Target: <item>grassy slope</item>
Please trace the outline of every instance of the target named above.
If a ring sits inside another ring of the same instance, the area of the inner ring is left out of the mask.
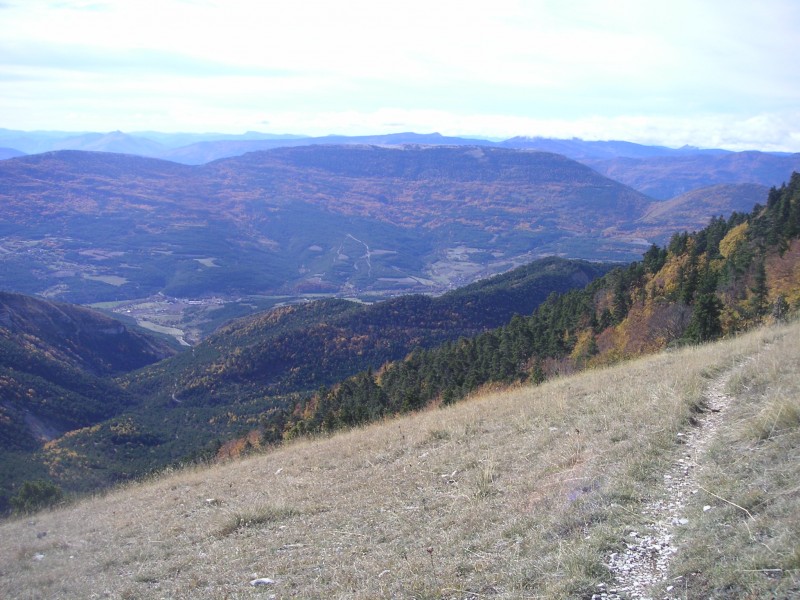
[[[726,502],[699,491],[675,567],[677,574],[701,573],[685,579],[686,596],[785,597],[800,590],[797,547],[798,480],[800,324],[759,330],[719,344],[670,352],[532,387],[481,395],[473,400],[321,439],[301,441],[245,460],[179,472],[55,511],[0,524],[0,596],[11,598],[90,597],[95,593],[114,598],[247,598],[270,597],[352,598],[589,597],[610,577],[604,563],[609,552],[622,548],[625,533],[639,523],[638,509],[646,499],[657,496],[664,469],[681,454],[677,433],[688,429],[711,382],[749,356],[755,357],[733,381],[734,402],[702,468],[706,489],[751,511],[752,519]],[[266,589],[248,585],[255,576],[275,579]]]

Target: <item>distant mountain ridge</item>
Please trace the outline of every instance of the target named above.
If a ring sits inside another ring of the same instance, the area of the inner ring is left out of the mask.
[[[521,136],[511,138],[498,144],[504,147],[523,149],[532,149],[562,154],[580,162],[585,159],[610,159],[623,157],[628,158],[641,159],[666,156],[709,155],[727,154],[732,152],[720,149],[701,149],[696,147],[686,146],[676,149],[663,146],[644,145],[631,142],[614,140],[606,141],[588,141],[576,138],[570,139],[558,139],[539,137],[525,137]]]
[[[129,149],[135,154],[190,164],[199,164],[248,152],[303,145],[332,145],[355,144],[399,146],[404,144],[493,146],[516,149],[528,149],[561,154],[575,160],[606,160],[618,158],[646,159],[660,157],[699,156],[712,156],[738,153],[728,150],[687,146],[676,148],[617,140],[596,141],[577,138],[565,139],[536,136],[518,136],[499,141],[476,137],[446,136],[439,133],[421,133],[409,132],[350,136],[344,135],[309,136],[290,134],[272,134],[257,132],[248,132],[243,134],[138,132],[126,133],[118,131],[102,133],[94,132],[30,132],[0,129],[0,146],[16,147],[20,152],[30,154],[62,149],[89,150],[124,153]],[[788,156],[792,153],[763,152],[773,156]]]
[[[0,161],[0,259],[4,264],[0,284],[11,290],[84,303],[145,297],[157,293],[180,297],[222,294],[383,294],[417,292],[440,292],[548,255],[590,259],[628,261],[639,257],[651,242],[662,242],[676,229],[701,228],[712,216],[725,215],[753,201],[756,187],[741,201],[741,188],[719,188],[708,194],[698,193],[673,216],[652,199],[559,154],[484,146],[382,146],[349,144],[283,147],[194,166],[132,155],[64,150]],[[728,154],[713,159],[734,160],[740,155]]]
[[[763,185],[747,183],[737,184],[719,184],[691,191],[666,201],[654,204],[639,221],[643,223],[660,223],[668,229],[675,231],[686,229],[690,231],[702,229],[707,223],[698,223],[690,224],[696,213],[696,206],[701,203],[713,210],[716,216],[732,212],[749,212],[755,204],[762,202],[768,196],[769,188]]]
[[[25,153],[12,148],[0,148],[0,160],[6,160],[4,159],[14,158],[25,155]]]
[[[0,156],[0,160],[28,154],[64,149],[118,153],[157,158],[190,165],[199,165],[248,153],[291,147],[314,145],[370,145],[397,147],[405,145],[448,146],[473,146],[544,151],[562,155],[587,165],[605,175],[653,198],[665,200],[713,185],[743,183],[763,185],[768,187],[779,186],[793,170],[800,170],[800,153],[746,151],[742,152],[686,146],[679,148],[641,144],[618,140],[596,141],[519,136],[500,141],[442,135],[438,133],[420,134],[411,132],[360,136],[331,135],[315,137],[248,132],[244,134],[198,134],[150,132],[128,133],[119,132],[99,133],[29,132],[0,129]]]
[[[705,187],[723,184],[756,184],[771,187],[786,183],[791,172],[800,170],[800,154],[776,155],[752,152],[698,154],[666,156],[657,156],[645,158],[618,157],[610,159],[587,159],[583,161],[597,171],[656,199],[665,200]]]
[[[181,297],[217,294],[254,294],[443,291],[548,254],[601,260],[626,260],[640,255],[648,243],[621,230],[644,214],[653,200],[560,155],[477,146],[420,146],[388,147],[349,145],[281,148],[194,166],[120,154],[62,151],[0,161],[0,234],[5,272],[0,281],[8,289],[86,303],[146,296],[160,292]]]

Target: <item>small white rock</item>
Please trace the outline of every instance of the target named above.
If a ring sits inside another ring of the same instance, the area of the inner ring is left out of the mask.
[[[38,553],[33,556],[33,560],[40,561],[44,559],[45,557],[45,555],[40,553]]]
[[[711,506],[710,505],[706,505],[703,507],[703,511],[706,512],[710,510],[711,508]]]
[[[257,579],[253,579],[250,583],[251,586],[257,586],[272,585],[276,583],[275,581],[269,578],[259,578]]]

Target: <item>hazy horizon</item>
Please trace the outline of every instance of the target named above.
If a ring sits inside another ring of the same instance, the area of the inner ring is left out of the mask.
[[[609,143],[633,143],[653,147],[660,147],[672,149],[693,148],[700,150],[727,150],[723,148],[688,144],[679,145],[654,142],[649,144],[622,139],[587,139],[578,137],[528,136],[493,137],[476,134],[476,135],[443,134],[437,131],[378,131],[360,134],[345,134],[333,132],[328,134],[314,135],[284,131],[257,131],[253,130],[236,132],[207,131],[201,132],[145,130],[137,131],[125,131],[117,129],[109,131],[76,130],[72,131],[52,129],[48,130],[22,130],[0,127],[0,131],[34,136],[39,135],[52,136],[54,140],[66,140],[73,136],[78,137],[92,135],[107,136],[119,133],[123,135],[141,139],[147,139],[162,144],[164,139],[155,139],[151,136],[158,138],[178,138],[185,137],[194,139],[178,144],[166,144],[165,148],[178,147],[201,141],[212,141],[233,138],[237,140],[284,139],[321,139],[327,137],[355,138],[360,137],[382,137],[392,135],[439,135],[450,138],[473,139],[493,143],[501,143],[517,137],[522,138],[546,140]],[[746,147],[735,151],[751,151],[784,154],[790,154],[795,152],[772,150],[755,147]],[[4,146],[4,140],[0,139],[0,147]],[[73,146],[66,146],[62,149],[71,149]]]

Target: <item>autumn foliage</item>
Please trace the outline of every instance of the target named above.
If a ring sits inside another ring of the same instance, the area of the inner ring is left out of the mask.
[[[781,320],[800,310],[800,175],[794,173],[788,185],[770,191],[766,206],[757,205],[750,214],[733,213],[728,219],[715,218],[701,232],[675,234],[664,249],[653,245],[639,262],[615,270],[580,290],[552,296],[529,317],[515,317],[509,324],[476,337],[447,343],[434,349],[414,351],[403,360],[384,365],[377,374],[364,372],[328,389],[324,389],[297,404],[286,423],[285,436],[356,425],[379,417],[457,400],[487,385],[542,381],[546,377],[615,362],[662,350],[673,344],[700,343],[739,332],[769,320]]]

